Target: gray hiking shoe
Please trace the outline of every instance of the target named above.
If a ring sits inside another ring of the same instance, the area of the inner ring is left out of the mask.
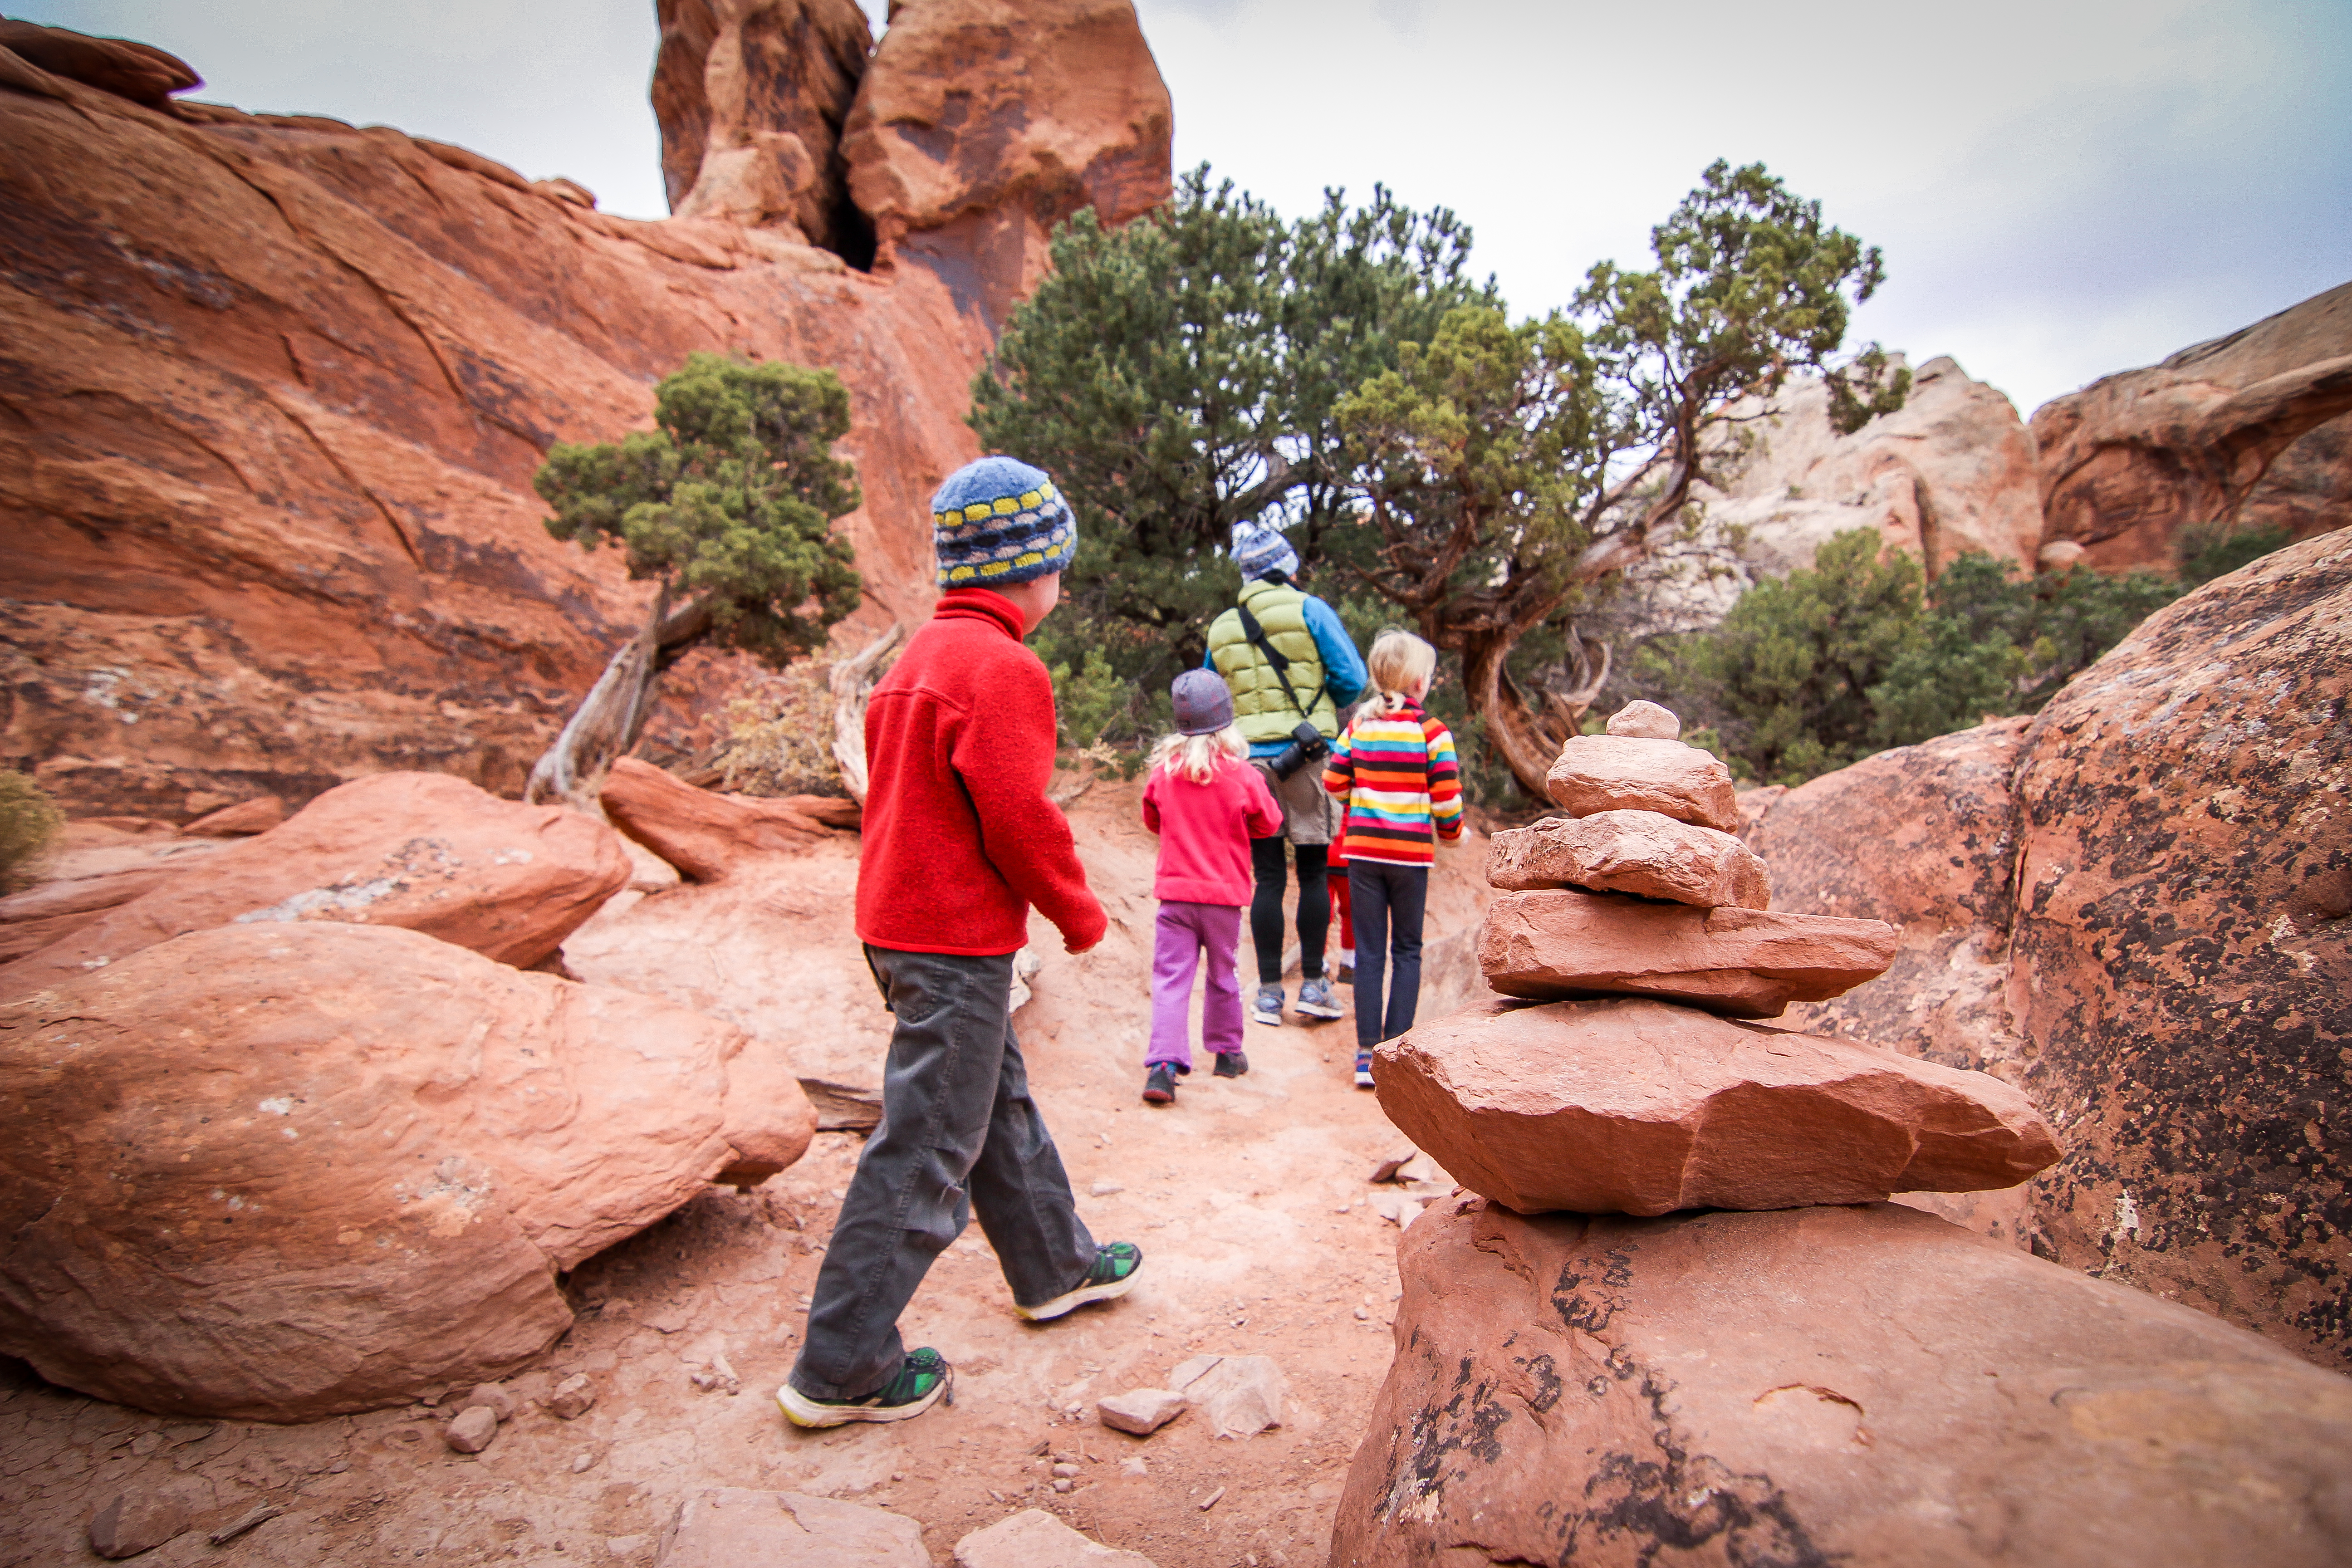
[[[1335,1020],[1343,1017],[1345,1012],[1334,999],[1329,980],[1318,977],[1303,982],[1294,1008],[1303,1016],[1326,1020]]]
[[[1261,985],[1256,991],[1249,1011],[1251,1019],[1259,1024],[1279,1026],[1285,1022],[1283,1016],[1285,994],[1281,985]]]

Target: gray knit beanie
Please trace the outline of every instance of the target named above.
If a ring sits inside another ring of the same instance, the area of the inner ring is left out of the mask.
[[[1274,572],[1291,576],[1298,570],[1298,558],[1289,542],[1279,532],[1255,521],[1242,521],[1233,525],[1229,552],[1246,581]]]

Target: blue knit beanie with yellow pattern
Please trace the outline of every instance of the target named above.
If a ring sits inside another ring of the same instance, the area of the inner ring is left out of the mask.
[[[1074,557],[1077,539],[1074,514],[1055,486],[1045,472],[1008,457],[992,455],[969,463],[948,478],[932,498],[938,584],[943,588],[1005,585],[1063,571]]]

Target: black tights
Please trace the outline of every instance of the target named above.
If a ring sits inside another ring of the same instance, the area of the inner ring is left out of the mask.
[[[1262,986],[1281,984],[1284,947],[1283,910],[1286,876],[1286,838],[1275,837],[1251,840],[1255,891],[1250,910],[1250,926]],[[1303,979],[1313,980],[1322,978],[1324,952],[1331,913],[1328,878],[1328,846],[1298,845],[1296,849],[1299,887],[1297,922]]]

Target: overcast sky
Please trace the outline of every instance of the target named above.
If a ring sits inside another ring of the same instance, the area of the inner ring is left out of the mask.
[[[2352,11],[2345,0],[1983,0],[1943,8],[1810,0],[1681,0],[1671,7],[1549,0],[1139,0],[1143,26],[1175,100],[1179,167],[1203,161],[1295,216],[1333,184],[1362,195],[1378,180],[1415,205],[1450,205],[1475,228],[1476,268],[1496,272],[1515,310],[1535,314],[1565,302],[1593,259],[1644,260],[1648,232],[1714,158],[1765,163],[1841,226],[1885,248],[1889,281],[1859,319],[1860,332],[1920,359],[1948,353],[2030,412],[2042,399],[2256,320],[2352,277]],[[11,16],[150,41],[181,55],[208,79],[197,96],[253,110],[321,113],[466,144],[536,177],[564,174],[595,189],[607,210],[649,217],[665,212],[646,83],[656,40],[649,0],[3,0]]]

